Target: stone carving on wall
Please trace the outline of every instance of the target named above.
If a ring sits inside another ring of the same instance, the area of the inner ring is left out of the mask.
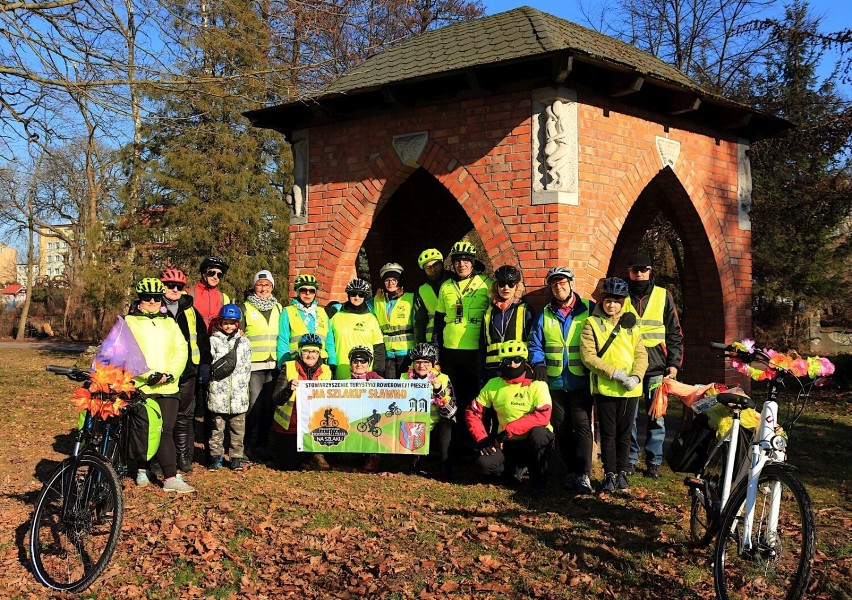
[[[400,161],[405,165],[414,168],[420,168],[419,159],[428,141],[428,132],[418,132],[394,136],[392,140],[392,145],[395,150]]]
[[[293,159],[294,184],[291,190],[284,199],[291,208],[291,224],[302,224],[307,222],[308,210],[308,188],[309,166],[308,130],[299,130],[294,132],[290,141]]]
[[[532,140],[533,144],[532,153],[532,204],[578,204],[578,170],[579,158],[576,91],[564,88],[547,88],[533,91]]]
[[[752,176],[748,152],[750,148],[748,144],[742,141],[737,146],[738,168],[737,191],[739,226],[740,230],[751,231],[750,213],[752,202]]]
[[[674,167],[679,157],[681,147],[680,142],[659,136],[656,136],[656,146],[663,168],[668,167]]]

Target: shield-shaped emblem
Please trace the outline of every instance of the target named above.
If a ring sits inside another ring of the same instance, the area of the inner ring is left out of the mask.
[[[413,422],[400,422],[399,440],[401,445],[407,449],[413,451],[417,450],[425,445],[426,427],[425,423]]]

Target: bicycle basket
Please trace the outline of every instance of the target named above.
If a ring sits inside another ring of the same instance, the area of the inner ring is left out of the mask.
[[[665,455],[666,462],[674,472],[689,473],[695,473],[699,471],[706,461],[715,439],[716,431],[711,428],[705,415],[696,415],[690,410],[686,410],[681,421],[681,426],[677,436],[670,446]]]
[[[142,402],[137,402],[127,407],[128,417],[128,429],[126,434],[128,438],[128,459],[140,463],[150,461],[155,455],[160,443],[163,421],[160,407],[154,398],[147,398]]]

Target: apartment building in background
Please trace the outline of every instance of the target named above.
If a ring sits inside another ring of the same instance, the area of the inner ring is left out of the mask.
[[[17,250],[8,246],[0,244],[0,287],[17,282]]]
[[[65,273],[70,255],[70,247],[66,242],[55,236],[50,230],[42,229],[39,232],[39,255],[38,272],[41,277],[53,279],[54,278],[62,277]],[[73,237],[73,226],[69,224],[55,226],[65,235],[69,237]]]

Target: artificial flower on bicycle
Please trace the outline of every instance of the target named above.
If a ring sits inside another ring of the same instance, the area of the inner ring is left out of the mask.
[[[106,419],[112,416],[117,416],[127,404],[136,388],[132,381],[133,375],[129,370],[118,367],[96,363],[90,377],[88,387],[83,387],[76,389],[72,397],[72,402],[80,413],[89,411],[94,418]]]
[[[817,356],[803,357],[793,350],[782,353],[772,349],[763,349],[764,353],[770,357],[770,363],[763,368],[754,367],[736,358],[731,359],[732,366],[739,372],[756,381],[770,380],[776,377],[778,370],[785,370],[797,377],[806,377],[813,379],[832,375],[835,370],[835,366],[829,359]],[[732,347],[738,351],[750,354],[755,353],[755,341],[751,339],[745,339],[740,342],[732,342]]]

